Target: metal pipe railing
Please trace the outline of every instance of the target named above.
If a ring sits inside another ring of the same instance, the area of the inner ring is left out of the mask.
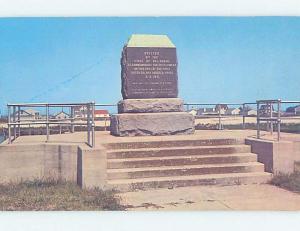
[[[10,125],[11,121],[11,109],[9,105],[8,107],[8,142],[10,145],[12,141],[11,140],[11,129]]]
[[[261,129],[260,124],[262,122],[267,122],[267,125],[270,124],[270,128],[268,129],[273,135],[273,123],[276,123],[277,127],[277,141],[280,141],[281,137],[281,129],[282,115],[281,117],[282,111],[282,104],[300,104],[300,101],[283,101],[280,99],[273,99],[269,100],[257,100],[256,105],[257,103],[257,136],[258,140],[260,137],[260,133]],[[274,104],[277,108],[277,114],[275,118],[273,115],[274,111],[273,106]],[[263,111],[261,107],[263,106],[264,104],[268,113],[262,113]],[[285,118],[286,120],[290,119],[294,119],[292,118]],[[261,114],[265,114],[263,118]]]
[[[70,125],[73,123],[69,122],[55,122],[47,121],[49,122],[45,121],[39,121],[37,122],[11,122],[10,125],[45,125],[49,124],[49,125],[53,124],[60,125],[58,124],[66,125]],[[73,124],[76,125],[87,125],[87,123],[75,123],[77,124]]]
[[[281,103],[282,103],[280,99],[279,99],[277,103],[278,108],[276,109],[278,109],[277,120],[278,118],[277,123],[277,138],[278,142],[280,140],[281,124]]]
[[[49,106],[47,103],[46,108],[46,131],[47,135],[46,133],[47,137],[47,143],[49,140],[49,131],[50,133],[49,128]]]
[[[257,139],[260,139],[260,115],[259,111],[260,107],[260,103],[261,102],[257,101],[257,127],[256,125],[257,129]]]
[[[229,118],[227,117],[231,115],[225,116],[223,116],[222,113],[222,108],[217,106],[220,106],[218,105],[235,106],[241,106],[242,110],[242,114],[239,116],[242,116],[242,128],[245,129],[246,127],[246,118],[249,117],[253,117],[248,115],[247,116],[246,107],[248,105],[253,105],[257,104],[252,102],[248,102],[246,103],[185,103],[184,106],[186,106],[188,112],[190,108],[190,106],[213,106],[217,107],[216,114],[214,115],[209,115],[201,116],[201,118],[217,118],[218,120],[218,128],[220,131],[223,127],[222,120],[222,118]]]
[[[27,124],[30,128],[35,125],[46,125],[46,129],[47,141],[49,141],[50,135],[50,125],[60,125],[60,130],[62,125],[69,126],[71,132],[73,132],[76,125],[82,126],[87,125],[87,142],[91,147],[95,147],[95,107],[116,107],[118,104],[95,104],[95,102],[89,103],[32,103],[10,104],[7,105],[8,109],[8,143],[10,143],[21,135],[20,127]],[[242,116],[242,128],[246,129],[246,117],[253,117],[247,114],[247,105],[256,105],[256,114],[257,138],[260,138],[261,134],[261,122],[266,122],[270,125],[268,131],[273,132],[273,124],[276,123],[277,127],[277,140],[280,141],[281,123],[281,112],[282,104],[289,104],[287,103],[295,104],[300,103],[300,101],[283,101],[279,99],[273,99],[269,100],[258,100],[254,103],[187,103],[184,104],[189,111],[190,106],[214,106],[216,109],[213,115],[205,115],[200,118],[214,118],[218,119],[218,129],[222,129],[222,119],[227,118],[232,115],[224,115],[222,112],[222,105],[233,106],[239,105],[242,112],[239,116]],[[43,118],[35,118],[32,120],[29,119],[25,121],[21,119],[20,112],[22,107],[46,107],[46,116]],[[50,118],[49,109],[53,107],[70,107],[70,117],[56,119]],[[78,105],[86,108],[86,117],[77,117],[75,110]],[[267,115],[261,115],[261,105],[266,105],[269,110]],[[277,116],[273,109],[273,105],[277,106]],[[16,108],[18,112],[16,119]],[[288,120],[293,118],[284,118]],[[85,122],[80,122],[84,120]]]
[[[95,113],[95,103],[93,102],[91,106],[92,108],[92,116],[93,114],[92,118],[91,123],[92,121],[92,147],[96,146],[95,145],[95,121],[94,119],[95,115],[94,117]]]
[[[61,130],[61,125],[66,125],[70,126],[72,132],[74,132],[74,126],[79,125],[87,125],[87,144],[92,147],[96,146],[95,145],[95,133],[94,112],[95,102],[89,103],[29,103],[11,104],[7,104],[8,112],[8,123],[7,121],[8,129],[8,143],[11,144],[17,137],[17,126],[18,128],[18,137],[21,133],[21,125],[29,125],[30,129],[32,125],[46,125],[46,140],[48,143],[50,136],[50,125],[59,125]],[[21,120],[21,107],[45,107],[45,113],[46,115],[44,119],[37,119],[34,114],[34,120]],[[51,119],[49,109],[55,107],[69,107],[71,111],[71,118],[59,118]],[[84,119],[82,118],[75,118],[75,113],[74,107],[77,106],[87,108],[87,123],[79,123],[75,121]],[[16,120],[16,107],[18,110],[18,117]],[[11,130],[13,127],[13,139],[12,138]],[[13,113],[11,117],[11,107],[13,109]],[[92,137],[92,140],[89,138]]]

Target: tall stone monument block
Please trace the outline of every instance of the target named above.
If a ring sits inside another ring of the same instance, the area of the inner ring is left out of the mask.
[[[178,85],[177,62],[176,47],[166,35],[132,35],[128,42],[123,49],[121,63],[122,94],[123,98],[118,104],[118,114],[112,116],[111,121],[111,134],[119,136],[157,135],[190,134],[194,132],[194,117],[183,110],[183,100],[178,98]]]

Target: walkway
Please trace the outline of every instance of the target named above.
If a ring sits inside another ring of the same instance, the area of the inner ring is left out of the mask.
[[[169,210],[278,210],[283,210],[287,211],[300,210],[300,194],[294,193],[268,184],[254,185],[216,186],[202,186],[184,187],[172,189],[160,189],[152,190],[121,193],[122,203],[129,206],[128,210],[142,210],[146,211]]]

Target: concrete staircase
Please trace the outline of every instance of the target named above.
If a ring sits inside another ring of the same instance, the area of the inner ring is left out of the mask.
[[[270,179],[271,174],[264,172],[264,165],[257,162],[257,158],[256,154],[251,153],[251,147],[244,144],[244,140],[230,139],[204,139],[202,140],[185,140],[134,142],[115,143],[107,145],[107,173],[108,185],[123,191],[129,191],[137,189],[158,188],[165,187],[170,188],[183,186],[206,185],[213,185],[218,184],[222,185],[264,183]]]

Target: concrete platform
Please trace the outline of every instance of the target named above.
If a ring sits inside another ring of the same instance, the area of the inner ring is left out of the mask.
[[[256,130],[196,130],[194,134],[184,135],[162,136],[152,136],[130,137],[117,137],[110,135],[110,131],[96,131],[95,134],[96,146],[110,143],[129,142],[137,142],[160,141],[171,141],[188,140],[211,139],[219,139],[223,138],[230,139],[235,139],[256,138]],[[76,133],[71,133],[50,135],[50,139],[48,143],[59,144],[81,144],[85,145],[87,138],[86,132],[74,132]],[[34,136],[22,136],[16,139],[11,145],[26,144],[46,143],[46,135],[36,135]],[[281,133],[281,141],[293,141],[300,142],[300,134]],[[261,132],[261,139],[264,140],[276,141],[276,133],[272,136],[265,132]],[[0,146],[7,145],[7,141],[4,141]]]
[[[264,173],[263,165],[257,162],[255,149],[249,145],[245,145],[245,138],[255,137],[256,131],[252,130],[238,130],[206,131],[202,130],[190,135],[158,136],[132,137],[115,137],[106,132],[96,132],[96,146],[93,150],[85,144],[86,133],[82,132],[50,136],[50,140],[46,142],[46,136],[25,136],[17,138],[11,145],[5,144],[0,145],[0,156],[4,166],[2,173],[14,177],[30,176],[35,178],[41,175],[63,177],[67,175],[71,180],[76,182],[76,173],[79,184],[87,187],[104,186],[120,187],[126,189],[145,188],[150,189],[157,186],[161,187],[186,186],[209,184],[220,184],[224,185],[240,183],[266,183],[272,174]],[[289,143],[285,140],[297,140],[299,135],[282,133],[283,143]],[[258,154],[258,161],[265,163],[261,156],[270,151],[274,153],[274,148]],[[32,156],[33,162],[27,161],[27,156]],[[268,134],[262,133],[263,137],[267,138]],[[64,157],[72,157],[70,161]],[[267,143],[264,139],[259,141]],[[293,163],[293,157],[289,161]],[[277,141],[266,141],[275,143]]]
[[[154,190],[120,193],[119,195],[122,199],[122,204],[127,205],[129,210],[138,211],[155,211],[159,210],[166,211],[172,211],[177,210],[181,211],[186,210],[190,211],[211,210],[246,210],[291,211],[300,210],[300,194],[295,193],[267,184],[252,184],[248,185],[220,186],[198,186],[169,189],[158,189]]]

